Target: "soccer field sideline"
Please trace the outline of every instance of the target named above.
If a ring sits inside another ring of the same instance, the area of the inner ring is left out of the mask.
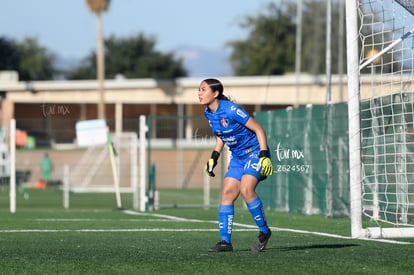
[[[410,274],[413,247],[406,243],[387,240],[370,240],[352,239],[349,235],[349,218],[329,219],[317,216],[287,215],[283,213],[268,212],[268,217],[274,234],[264,253],[252,253],[250,245],[259,232],[247,210],[240,208],[238,220],[234,225],[233,253],[208,253],[206,248],[219,238],[216,209],[165,209],[157,211],[142,212],[129,209],[97,208],[95,204],[90,210],[83,207],[69,210],[27,207],[15,214],[1,212],[3,222],[0,227],[0,238],[2,246],[0,253],[1,274],[175,274],[220,274],[214,272],[219,270],[221,274],[252,274],[258,271],[252,261],[259,260],[262,264],[260,274],[309,274],[341,274],[345,269],[357,274]],[[386,258],[390,256],[394,264],[390,265]],[[414,242],[408,238],[402,241]]]
[[[46,233],[69,232],[93,232],[97,233],[102,232],[214,232],[218,230],[216,229],[186,228],[178,228],[173,229],[169,228],[133,228],[129,229],[6,229],[0,230],[0,234],[3,233]],[[173,221],[182,222],[205,223],[217,224],[217,221],[209,220],[192,219],[169,215],[128,210],[122,210],[122,212],[128,215],[143,216],[155,217],[161,219],[155,219],[152,221]],[[275,232],[280,231],[302,234],[306,234],[329,237],[329,238],[344,239],[350,240],[352,237],[322,232],[303,230],[288,228],[273,227],[269,227]],[[71,219],[47,218],[45,219],[33,219],[37,221],[48,221],[52,222],[71,221],[75,222],[82,221],[92,221],[97,219]],[[233,231],[257,231],[257,227],[254,225],[239,223],[235,222],[234,225],[238,226],[243,228],[234,228]],[[387,239],[372,239],[366,238],[361,240],[405,245],[414,243]]]

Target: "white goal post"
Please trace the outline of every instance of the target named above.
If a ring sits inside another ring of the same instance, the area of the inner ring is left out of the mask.
[[[414,0],[352,0],[346,2],[348,87],[348,108],[350,171],[350,198],[351,232],[353,238],[389,238],[414,237],[414,34]]]
[[[105,127],[104,140],[105,144],[99,143],[95,145],[90,145],[78,146],[78,151],[82,153],[80,158],[75,165],[65,177],[65,182],[68,181],[68,185],[64,190],[79,193],[91,192],[95,193],[104,192],[115,192],[117,205],[118,209],[122,209],[121,193],[133,193],[133,208],[145,212],[146,194],[139,189],[145,189],[145,163],[141,157],[138,163],[138,152],[145,155],[145,149],[142,149],[142,145],[138,146],[138,138],[136,132],[109,133]],[[138,183],[138,166],[142,167],[140,171],[141,175]]]

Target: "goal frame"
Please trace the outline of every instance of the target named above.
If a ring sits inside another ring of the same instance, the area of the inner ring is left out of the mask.
[[[388,49],[385,49],[369,59],[360,66],[359,59],[358,42],[359,38],[358,27],[358,0],[346,1],[347,55],[348,85],[348,95],[349,151],[350,195],[350,208],[351,234],[352,238],[397,238],[414,237],[414,227],[374,227],[364,228],[362,217],[362,179],[361,146],[360,101],[360,70],[366,66],[384,53]],[[396,44],[402,41],[395,41]]]

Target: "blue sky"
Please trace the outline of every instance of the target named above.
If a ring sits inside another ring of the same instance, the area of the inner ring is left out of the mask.
[[[152,0],[148,1],[138,0],[112,0],[109,11],[103,15],[104,31],[104,36],[128,37],[140,33],[155,37],[157,41],[157,49],[165,52],[172,51],[178,47],[185,46],[202,47],[206,49],[222,49],[225,43],[231,40],[243,38],[247,35],[238,25],[241,19],[247,15],[255,14],[263,10],[267,3],[278,0],[211,0],[207,1],[195,0]],[[0,11],[0,35],[8,37],[19,41],[28,36],[37,38],[40,44],[55,53],[66,58],[82,58],[96,48],[96,17],[90,12],[85,0],[2,0]]]

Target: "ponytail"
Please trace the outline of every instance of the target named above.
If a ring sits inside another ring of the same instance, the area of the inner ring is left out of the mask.
[[[226,100],[231,101],[231,99],[227,96],[223,94],[224,88],[222,84],[219,80],[213,78],[209,78],[202,81],[203,82],[207,83],[210,88],[214,91],[218,91],[219,93],[218,97],[216,97],[220,100]]]

